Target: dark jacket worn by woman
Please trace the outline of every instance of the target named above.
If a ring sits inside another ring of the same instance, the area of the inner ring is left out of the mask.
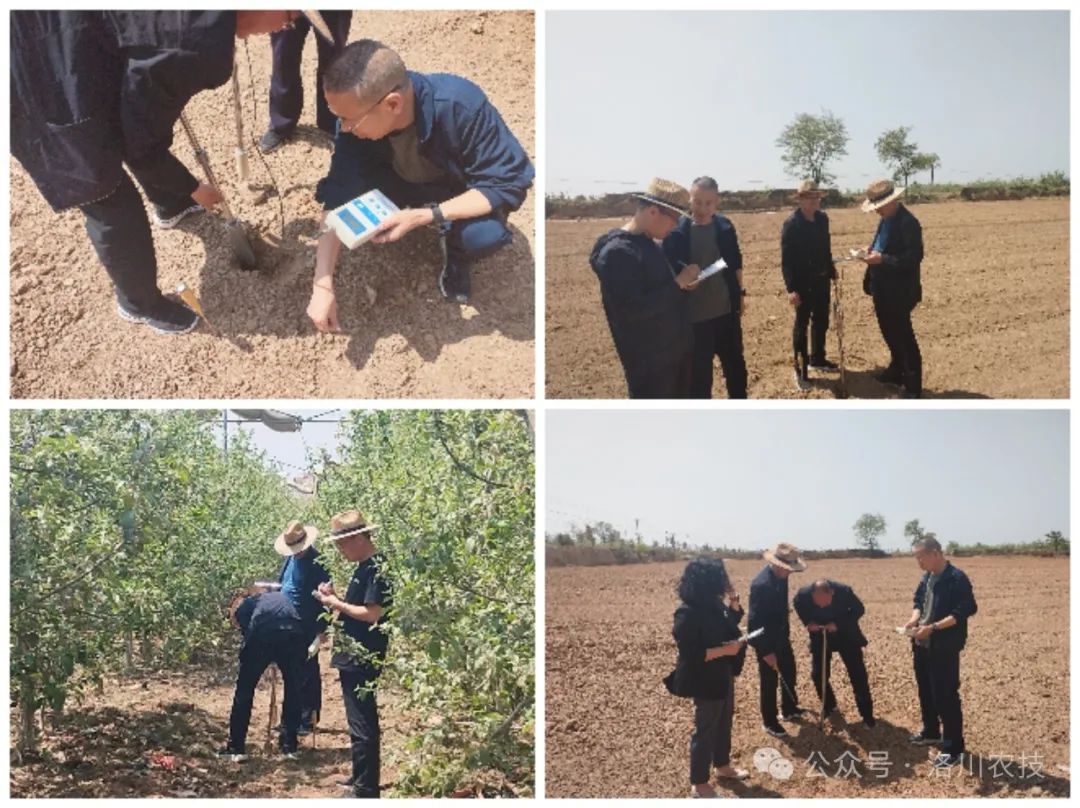
[[[706,662],[705,655],[708,649],[739,638],[742,634],[738,624],[744,614],[742,610],[732,610],[720,603],[713,607],[692,606],[684,603],[678,607],[674,615],[673,634],[679,651],[675,669],[664,681],[670,693],[681,697],[720,700],[726,699],[729,677],[740,675],[747,650],[743,647],[736,656],[721,656]]]

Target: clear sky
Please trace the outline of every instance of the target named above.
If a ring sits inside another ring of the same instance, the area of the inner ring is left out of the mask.
[[[830,166],[841,189],[863,188],[875,177],[888,175],[875,154],[874,142],[884,130],[912,125],[910,137],[925,152],[936,152],[943,162],[934,179],[959,183],[1069,169],[1069,12],[666,11],[662,12],[552,12],[547,15],[546,93],[547,193],[596,193],[629,191],[656,175],[687,184],[697,175],[713,175],[724,190],[795,186],[796,181],[785,176],[775,139],[797,114],[829,110],[845,121],[849,135],[848,154]]]
[[[264,452],[268,463],[289,480],[308,471],[307,450],[326,448],[335,456],[338,443],[337,431],[339,426],[335,423],[347,414],[346,410],[335,410],[328,412],[325,408],[310,410],[287,410],[288,414],[298,416],[306,421],[318,416],[317,421],[336,421],[332,423],[305,423],[299,433],[278,433],[259,423],[229,423],[230,440],[238,430],[244,430],[251,435],[256,448]],[[240,419],[238,415],[230,409],[229,414],[230,421]],[[218,439],[220,443],[221,428],[218,428]]]
[[[547,418],[546,504],[548,534],[589,521],[605,520],[632,536],[635,516],[647,541],[674,530],[679,541],[761,550],[782,540],[813,549],[854,547],[852,525],[863,512],[881,513],[887,521],[886,550],[903,547],[903,524],[914,518],[944,541],[999,543],[1034,540],[1055,529],[1069,536],[1068,412],[1056,411],[856,411],[548,411]]]

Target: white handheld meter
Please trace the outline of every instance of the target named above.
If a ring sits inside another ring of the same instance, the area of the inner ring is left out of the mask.
[[[368,192],[331,211],[328,215],[327,223],[346,247],[352,249],[368,240],[381,223],[400,210],[393,202],[380,191],[376,189]]]

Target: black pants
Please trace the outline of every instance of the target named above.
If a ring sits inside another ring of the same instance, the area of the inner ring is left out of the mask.
[[[965,750],[961,701],[959,692],[960,680],[960,651],[924,648],[913,643],[913,659],[923,724],[922,733],[928,737],[942,737],[941,751],[952,754],[962,754]]]
[[[301,62],[304,43],[311,26],[304,16],[295,21],[295,28],[270,34],[273,64],[270,94],[270,127],[282,135],[289,135],[295,128],[302,112],[304,96],[301,75]],[[331,45],[316,33],[317,54],[316,85],[316,121],[319,128],[331,134],[336,132],[336,118],[327,105],[322,86],[323,75],[333,60],[344,48],[347,43],[352,11],[321,11],[322,15],[335,39],[336,45]]]
[[[762,654],[758,652],[758,661],[760,688],[760,706],[763,723],[772,727],[778,720],[777,705],[777,688],[780,688],[782,713],[790,715],[799,707],[796,695],[796,664],[790,641],[774,651],[780,673],[786,686],[779,682],[777,671],[765,663]]]
[[[162,298],[157,285],[157,265],[150,225],[142,199],[132,180],[124,173],[121,183],[113,193],[98,201],[81,206],[85,219],[86,231],[115,288],[118,300],[126,309],[145,312]],[[176,210],[184,201],[194,204],[190,198],[180,199],[174,194],[146,183],[143,187],[150,201],[161,210]]]
[[[351,777],[355,796],[378,799],[380,776],[380,728],[375,691],[365,692],[361,695],[357,693],[357,688],[366,688],[376,681],[377,675],[372,669],[356,671],[339,670],[351,745],[352,767]]]
[[[720,768],[730,764],[732,723],[734,710],[734,689],[733,678],[729,671],[726,685],[727,697],[721,700],[694,699],[694,727],[690,743],[690,781],[692,785],[701,785],[710,782],[710,766]]]
[[[825,340],[829,324],[831,297],[830,281],[826,276],[812,281],[799,291],[800,303],[795,310],[795,318],[792,336],[793,353],[796,358],[809,356],[810,361],[820,361],[826,358]],[[807,355],[807,330],[810,326],[810,351]]]
[[[646,372],[625,372],[628,389],[628,397],[632,399],[680,399],[689,397],[692,371],[692,351],[687,351],[685,354],[659,367]]]
[[[693,324],[694,340],[691,369],[690,398],[707,399],[712,398],[713,358],[718,357],[723,371],[729,399],[747,399],[747,372],[744,355],[740,313],[735,312]]]
[[[230,719],[230,748],[244,752],[251,715],[255,690],[259,680],[269,665],[274,664],[281,670],[284,686],[282,717],[284,731],[280,739],[283,748],[296,748],[300,715],[300,686],[303,664],[306,653],[303,633],[299,629],[291,631],[270,630],[258,634],[246,642],[240,653],[240,662]]]
[[[826,714],[832,712],[837,706],[835,695],[831,685],[832,660],[834,652],[838,653],[847,671],[860,716],[864,719],[873,719],[873,706],[862,648],[846,643],[837,643],[837,647],[831,646],[836,634],[829,635],[828,653],[825,663],[825,674],[826,692],[822,697],[822,633],[810,634],[810,647],[812,659],[811,677],[819,698],[824,698]]]
[[[307,653],[305,649],[305,660],[302,666],[301,673],[300,697],[301,701],[301,712],[300,725],[305,726],[311,726],[317,723],[321,712],[322,703],[321,692],[321,673],[318,653],[307,659]],[[308,647],[315,639],[317,634],[310,633],[305,637]]]
[[[873,299],[875,311],[882,336],[890,352],[890,360],[889,371],[901,374],[903,383],[909,392],[920,395],[922,391],[922,363],[920,350],[913,328],[911,317],[913,307],[897,301],[894,297],[876,294]]]

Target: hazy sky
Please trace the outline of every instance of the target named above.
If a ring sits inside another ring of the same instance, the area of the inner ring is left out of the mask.
[[[1069,535],[1068,413],[1059,411],[726,411],[549,411],[547,415],[546,533],[554,533],[572,523],[604,520],[631,534],[637,517],[646,540],[662,539],[665,530],[677,532],[677,540],[758,550],[785,539],[804,549],[854,547],[852,525],[863,512],[882,513],[888,524],[885,548],[903,547],[903,525],[914,518],[944,541],[998,543],[1033,540],[1054,529]]]
[[[619,192],[641,187],[654,175],[688,184],[696,175],[712,174],[724,190],[795,186],[795,180],[785,176],[775,139],[797,114],[829,110],[845,121],[849,135],[848,154],[829,167],[842,189],[864,188],[872,178],[888,174],[874,152],[874,142],[883,131],[906,124],[922,151],[938,153],[942,162],[937,181],[956,182],[1069,170],[1068,12],[797,12],[668,11],[662,12],[555,12],[547,14],[547,192],[579,193]]]
[[[259,423],[229,423],[230,441],[238,429],[250,433],[256,448],[265,452],[266,460],[285,477],[291,479],[307,471],[306,449],[328,448],[334,455],[338,444],[337,423],[305,423],[299,433],[278,433]],[[327,413],[326,408],[309,410],[287,410],[288,414],[296,415],[305,420],[320,416],[317,420],[341,420],[348,412],[344,410],[335,410]],[[240,417],[230,409],[229,414],[230,421]],[[220,427],[217,432],[219,442],[221,433]]]

